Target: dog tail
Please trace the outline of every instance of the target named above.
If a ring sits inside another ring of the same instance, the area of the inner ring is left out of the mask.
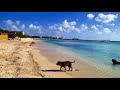
[[[76,61],[72,62],[70,63],[76,63],[74,62]]]

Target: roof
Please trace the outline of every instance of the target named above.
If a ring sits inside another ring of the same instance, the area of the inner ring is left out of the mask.
[[[13,34],[15,34],[15,32],[0,32],[1,33]]]
[[[0,31],[0,33],[15,33],[15,31]]]

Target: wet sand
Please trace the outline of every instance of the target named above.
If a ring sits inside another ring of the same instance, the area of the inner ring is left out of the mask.
[[[77,55],[76,55],[73,53],[69,51],[67,51],[60,47],[52,45],[47,45],[49,44],[42,41],[38,41],[38,43],[37,47],[39,47],[40,53],[47,58],[48,58],[48,59],[51,63],[56,64],[57,61],[66,61],[68,60],[73,62],[74,61],[76,62],[72,64],[73,66],[73,71],[71,72],[72,71],[67,71],[66,73],[74,77],[79,78],[108,78],[119,77],[116,75],[111,74],[113,73],[106,72],[102,69],[103,68],[98,66],[98,64],[96,67],[96,64],[89,62],[89,60],[84,59]]]

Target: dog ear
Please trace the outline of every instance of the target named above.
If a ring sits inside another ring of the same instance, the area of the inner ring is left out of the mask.
[[[56,62],[59,63],[59,61]]]

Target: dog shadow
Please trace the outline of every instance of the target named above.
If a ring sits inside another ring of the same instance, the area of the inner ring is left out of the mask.
[[[40,71],[47,72],[64,72],[66,71],[60,70],[42,70]]]

